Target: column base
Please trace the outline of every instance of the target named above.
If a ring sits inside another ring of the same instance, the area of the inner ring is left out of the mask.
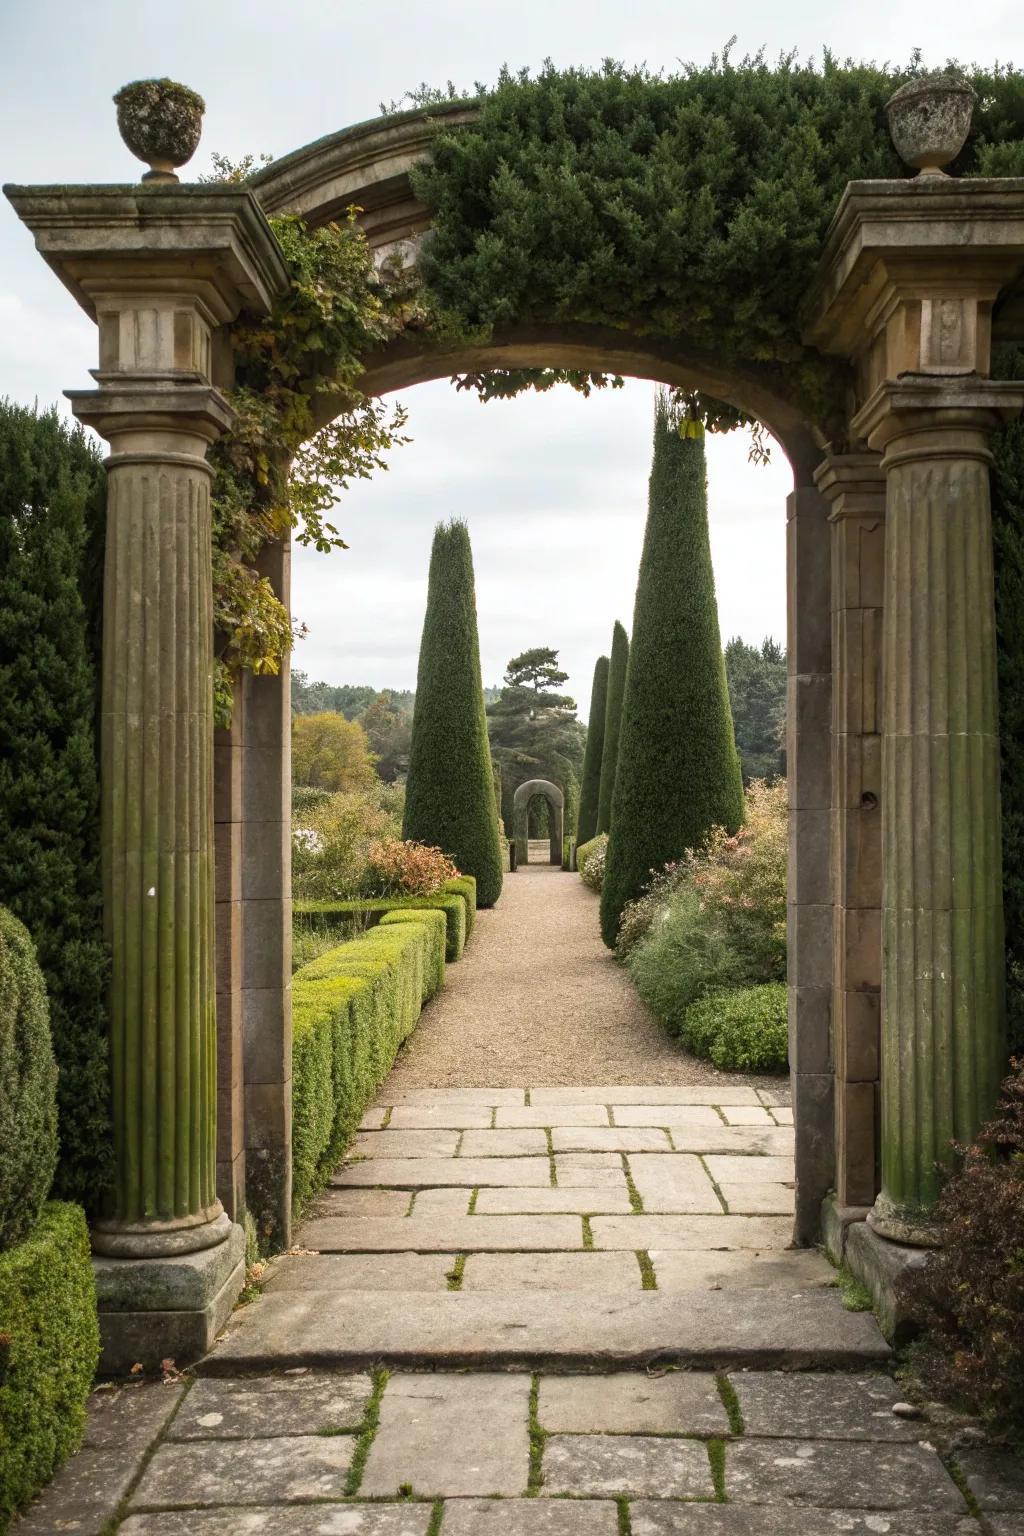
[[[245,1236],[242,1228],[224,1218],[225,1238],[214,1246],[191,1252],[151,1258],[121,1258],[98,1255],[93,1258],[102,1347],[99,1371],[105,1375],[126,1375],[138,1363],[148,1370],[158,1369],[162,1361],[169,1358],[180,1368],[195,1361],[208,1351],[228,1317],[245,1281]]]
[[[881,1192],[867,1216],[867,1223],[874,1232],[892,1242],[918,1248],[937,1248],[942,1246],[943,1240],[942,1226],[929,1211],[914,1207],[898,1205]]]
[[[882,1332],[890,1343],[900,1345],[912,1337],[917,1328],[909,1314],[903,1293],[903,1281],[907,1275],[917,1270],[927,1262],[927,1253],[919,1246],[908,1246],[878,1236],[870,1216],[866,1221],[856,1221],[847,1226],[844,1247],[844,1259],[850,1271],[871,1293],[875,1314]]]

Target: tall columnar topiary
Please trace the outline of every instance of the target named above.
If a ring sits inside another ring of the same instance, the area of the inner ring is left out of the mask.
[[[663,392],[657,399],[648,516],[636,596],[632,642],[622,718],[612,813],[612,832],[600,907],[604,942],[613,947],[623,906],[641,892],[653,871],[703,842],[715,824],[734,832],[743,820],[744,802],[720,639],[708,529],[704,436],[680,436],[680,419]]]
[[[629,655],[629,641],[622,623],[616,621],[614,626],[608,680],[596,833],[610,833],[613,810],[613,796],[619,752],[621,720]]]
[[[108,959],[102,936],[96,736],[96,641],[105,494],[102,462],[80,429],[69,429],[54,411],[43,414],[0,401],[0,901],[24,923],[35,944],[49,995],[51,1032],[59,1069],[58,1100],[61,1151],[55,1192],[94,1208],[109,1180],[112,1157],[105,998]]]
[[[604,741],[605,716],[609,675],[609,657],[601,655],[597,661],[594,669],[586,745],[582,774],[579,810],[575,833],[577,846],[590,840],[596,835],[600,793],[601,771]]]
[[[0,906],[0,1252],[27,1237],[36,1224],[51,1186],[57,1158],[56,1066],[51,1043],[46,990],[33,945],[26,928],[8,911]]]
[[[468,529],[464,522],[453,521],[436,529],[430,567],[426,615],[421,644],[403,827],[403,836],[442,848],[456,862],[461,872],[476,877],[478,906],[493,906],[502,888],[502,858],[481,677],[472,558]]]

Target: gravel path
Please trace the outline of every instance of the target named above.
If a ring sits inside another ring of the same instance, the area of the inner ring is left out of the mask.
[[[601,943],[596,896],[580,880],[549,865],[531,863],[506,879],[498,907],[478,913],[473,937],[461,961],[448,968],[446,987],[425,1009],[416,1032],[399,1057],[388,1087],[567,1085],[679,1085],[746,1082],[781,1087],[780,1079],[726,1074],[684,1052],[639,999],[626,974]]]

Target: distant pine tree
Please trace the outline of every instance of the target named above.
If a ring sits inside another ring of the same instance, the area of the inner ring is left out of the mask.
[[[744,807],[741,773],[734,738],[719,629],[708,528],[704,437],[680,437],[678,418],[665,391],[657,400],[647,523],[637,589],[630,657],[622,715],[608,852],[601,902],[602,933],[606,944],[613,947],[623,906],[642,892],[652,871],[703,843],[715,824],[734,832],[743,821]]]
[[[614,626],[609,670],[597,822],[596,833],[610,832],[613,809],[613,796],[618,760],[622,711],[629,655],[629,641],[622,623],[616,621]]]
[[[608,656],[600,656],[595,665],[581,786],[578,818],[575,835],[578,844],[588,841],[596,835],[599,804],[606,707],[610,664]]]
[[[461,872],[476,877],[478,905],[486,908],[496,903],[502,889],[502,862],[498,818],[482,688],[471,546],[465,522],[453,521],[436,529],[431,557],[426,614],[421,643],[403,826],[404,837],[437,846],[455,860]]]

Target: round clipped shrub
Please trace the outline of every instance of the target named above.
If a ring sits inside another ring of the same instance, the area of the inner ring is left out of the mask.
[[[4,908],[0,908],[0,1252],[27,1236],[36,1223],[53,1181],[58,1149],[56,1101],[57,1071],[51,1043],[46,989],[31,940],[25,927]]]
[[[681,1041],[692,1053],[709,1059],[721,1070],[760,1072],[782,1072],[787,1068],[788,1056],[787,991],[782,983],[769,983],[757,986],[713,992],[691,1005],[684,1016],[680,1030]]]

